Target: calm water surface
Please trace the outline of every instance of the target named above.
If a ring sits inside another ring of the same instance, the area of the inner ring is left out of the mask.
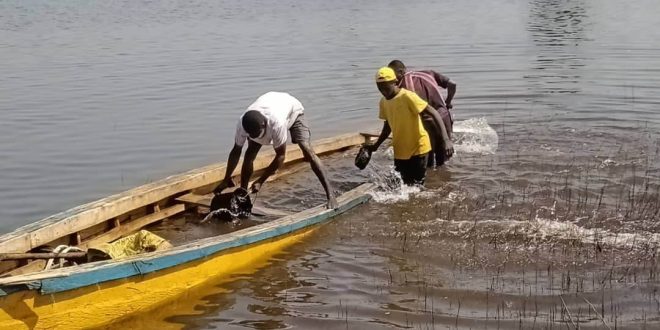
[[[304,103],[315,138],[379,127],[376,111],[379,95],[371,79],[376,69],[396,57],[413,67],[439,69],[459,84],[454,113],[458,121],[457,156],[444,168],[431,173],[426,191],[387,191],[376,193],[376,201],[323,226],[311,237],[273,259],[230,279],[219,280],[149,314],[126,322],[146,328],[325,328],[330,329],[431,328],[623,328],[660,327],[660,304],[657,260],[660,175],[660,7],[652,0],[624,1],[390,1],[2,1],[0,10],[0,230],[6,232],[59,211],[169,175],[225,159],[231,143],[236,118],[255,97],[270,90],[288,91]],[[308,187],[313,174],[304,171],[300,177],[273,184],[265,193],[274,206],[297,208],[322,202],[321,187]],[[390,170],[390,155],[384,149],[367,171],[360,173],[351,166],[352,153],[325,160],[341,190],[366,180],[381,182]]]

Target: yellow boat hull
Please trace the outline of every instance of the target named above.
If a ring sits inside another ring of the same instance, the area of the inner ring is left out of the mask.
[[[205,259],[185,263],[162,271],[110,281],[72,290],[43,295],[34,290],[16,292],[0,298],[0,329],[85,329],[102,327],[150,310],[179,298],[193,288],[201,286],[205,283],[214,282],[250,268],[257,264],[261,264],[287,247],[297,242],[317,228],[311,227],[284,236],[280,236],[243,247],[222,251]]]

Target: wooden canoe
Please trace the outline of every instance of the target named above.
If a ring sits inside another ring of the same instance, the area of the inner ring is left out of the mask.
[[[0,260],[0,329],[61,328],[65,329],[101,327],[151,309],[175,299],[190,289],[211,280],[229,276],[257,261],[267,259],[315,230],[319,224],[368,200],[372,184],[366,183],[338,197],[339,208],[330,211],[322,205],[257,225],[222,235],[196,240],[164,250],[146,253],[124,259],[100,261],[62,268],[43,270],[44,260]],[[65,244],[83,249],[96,244],[114,241],[152,224],[199,206],[202,200],[221,179],[225,171],[225,163],[208,166],[148,184],[62,212],[0,236],[0,254],[37,252],[41,247]],[[314,145],[315,153],[322,155],[340,151],[362,144],[370,137],[360,134],[348,134],[316,141]],[[283,176],[299,169],[304,156],[296,146],[287,149],[285,166],[276,176]],[[258,155],[254,163],[255,175],[272,161],[273,152],[269,150]]]

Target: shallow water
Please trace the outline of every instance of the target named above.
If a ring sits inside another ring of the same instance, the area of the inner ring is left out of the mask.
[[[304,103],[315,138],[380,126],[376,116],[378,93],[371,79],[375,70],[395,57],[414,67],[438,69],[459,83],[455,106],[458,154],[446,167],[430,173],[426,190],[403,193],[399,191],[378,193],[374,202],[339,218],[267,264],[199,291],[134,321],[146,328],[383,328],[560,328],[567,327],[660,328],[657,267],[660,118],[660,47],[660,13],[655,1],[419,1],[412,3],[389,1],[251,1],[158,1],[0,1],[0,229],[5,232],[51,214],[158,178],[226,159],[237,115],[257,96],[269,90],[289,91]],[[314,176],[308,171],[267,188],[263,193],[278,197],[272,207],[301,208],[323,202],[321,187],[309,187]],[[384,149],[369,169],[361,173],[351,166],[352,155],[326,161],[340,190],[363,180],[383,181],[391,163]]]

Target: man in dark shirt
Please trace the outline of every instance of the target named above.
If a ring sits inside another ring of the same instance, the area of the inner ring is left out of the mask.
[[[413,91],[424,100],[428,102],[431,107],[439,112],[444,123],[448,134],[450,138],[453,131],[453,119],[449,110],[452,109],[452,101],[456,91],[456,83],[447,77],[437,72],[431,70],[415,71],[408,71],[403,63],[398,60],[392,60],[388,66],[394,70],[400,87]],[[423,122],[424,126],[430,136],[433,150],[428,159],[428,167],[437,166],[442,166],[448,159],[443,151],[442,140],[433,123],[432,118],[426,118],[429,116],[423,116]],[[439,88],[447,89],[447,99],[443,98]]]

